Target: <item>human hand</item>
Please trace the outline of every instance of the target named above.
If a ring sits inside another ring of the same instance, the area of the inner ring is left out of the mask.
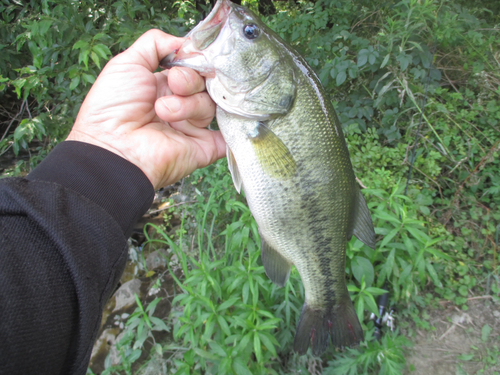
[[[215,104],[205,91],[204,81],[195,71],[188,68],[173,68],[168,71],[152,73],[157,69],[162,58],[181,46],[183,39],[174,37],[157,30],[151,30],[144,34],[128,49],[110,60],[98,77],[82,105],[74,125],[67,139],[89,143],[106,149],[117,154],[134,164],[142,170],[156,189],[174,183],[194,170],[208,165],[225,155],[225,143],[220,132],[206,129],[215,115]]]

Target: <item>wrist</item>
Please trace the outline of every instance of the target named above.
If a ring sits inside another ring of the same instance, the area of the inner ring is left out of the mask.
[[[95,136],[77,130],[75,126],[71,131],[65,141],[76,141],[88,144],[102,148],[115,154],[133,164],[141,170],[156,190],[158,182],[155,177],[139,164],[136,160],[120,150],[119,148],[115,147],[99,138]]]

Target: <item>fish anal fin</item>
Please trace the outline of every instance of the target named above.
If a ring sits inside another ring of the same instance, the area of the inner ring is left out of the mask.
[[[232,177],[234,185],[238,193],[240,193],[241,189],[242,181],[234,155],[229,147],[229,146],[226,145],[226,150],[228,165],[228,167]]]
[[[313,354],[319,356],[326,350],[330,341],[336,348],[341,348],[353,346],[364,340],[364,334],[349,296],[348,295],[330,308],[315,309],[305,304],[302,309],[301,316],[297,328],[294,341],[294,350],[300,354],[305,354],[310,345],[313,353]]]
[[[287,147],[282,140],[261,122],[259,122],[254,133],[248,135],[252,143],[258,160],[264,172],[273,178],[282,179],[288,179],[296,174],[297,166],[293,157]]]
[[[354,220],[353,230],[353,234],[361,241],[373,249],[375,249],[376,243],[375,238],[375,234],[372,219],[370,213],[363,195],[359,189],[359,194],[355,217]]]
[[[289,262],[279,253],[273,248],[267,244],[261,234],[261,256],[265,270],[266,274],[272,282],[276,284],[281,287],[285,285],[288,279],[290,272],[291,266]]]

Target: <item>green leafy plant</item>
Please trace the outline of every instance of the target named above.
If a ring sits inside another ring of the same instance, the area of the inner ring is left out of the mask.
[[[224,237],[225,248],[223,253],[218,253],[212,240],[214,223],[217,219],[217,208],[221,202],[213,202],[222,179],[211,190],[203,215],[193,239],[198,248],[197,256],[186,256],[186,251],[182,248],[184,232],[183,226],[178,230],[179,237],[177,243],[164,233],[160,232],[163,238],[154,241],[165,241],[176,254],[185,280],[180,280],[172,270],[171,273],[182,292],[173,299],[174,306],[179,306],[180,310],[174,314],[174,339],[180,340],[185,351],[183,356],[186,362],[178,367],[177,374],[192,373],[193,369],[199,367],[209,372],[234,373],[258,373],[271,371],[270,365],[277,359],[279,347],[289,344],[293,335],[290,331],[300,313],[300,305],[293,306],[293,302],[297,303],[301,292],[297,275],[292,273],[290,285],[283,289],[275,288],[265,274],[263,266],[259,265],[260,257],[257,227],[247,207],[236,200],[226,207],[231,211],[238,214],[238,220],[228,225],[220,235]],[[209,211],[213,213],[211,224],[207,222]],[[275,332],[281,332],[276,339]]]
[[[155,298],[145,309],[137,294],[134,294],[137,306],[134,312],[129,317],[127,321],[125,330],[121,339],[116,345],[117,352],[118,350],[120,362],[114,366],[111,362],[112,356],[108,355],[105,362],[106,369],[102,374],[104,375],[116,373],[123,371],[128,374],[132,374],[132,365],[140,358],[143,353],[144,343],[148,338],[152,339],[154,343],[151,349],[159,355],[163,354],[162,344],[154,342],[154,338],[153,331],[171,331],[163,320],[153,315],[158,304],[162,298]]]
[[[359,349],[349,349],[344,353],[337,355],[333,360],[328,362],[328,366],[324,373],[326,375],[355,375],[361,373],[370,373],[384,375],[397,375],[402,373],[405,367],[404,349],[411,347],[411,342],[403,336],[389,332],[382,336],[381,341],[369,341]]]

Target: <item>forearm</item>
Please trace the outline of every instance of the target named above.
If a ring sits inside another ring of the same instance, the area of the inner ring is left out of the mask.
[[[6,179],[0,181],[0,230],[2,243],[0,257],[0,373],[56,373],[84,374],[99,325],[103,307],[118,282],[127,258],[126,241],[136,220],[146,211],[155,193],[149,181],[138,168],[118,156],[97,147],[76,142],[63,142],[26,179]]]

